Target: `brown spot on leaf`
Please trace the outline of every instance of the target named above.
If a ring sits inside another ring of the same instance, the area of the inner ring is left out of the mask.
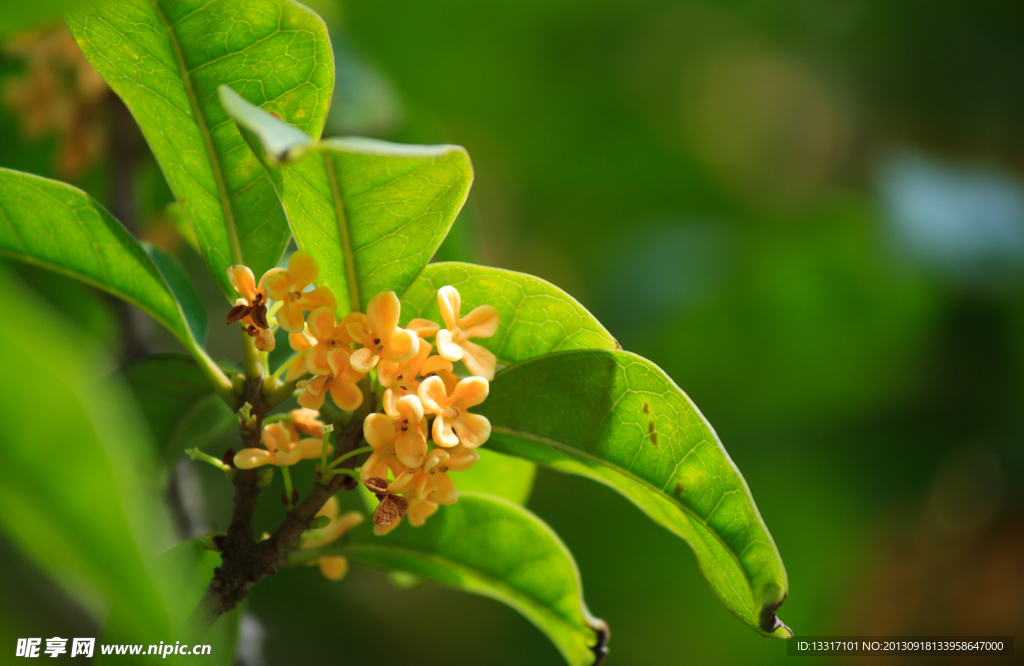
[[[657,434],[655,430],[655,425],[654,421],[650,421],[648,429],[652,444],[654,447],[658,447],[658,438]]]
[[[675,494],[678,498],[679,497],[685,492],[685,488],[680,484],[682,483],[677,482],[674,488]]]
[[[648,403],[644,402],[643,405],[643,413],[645,414],[649,414],[650,412],[650,407]]]

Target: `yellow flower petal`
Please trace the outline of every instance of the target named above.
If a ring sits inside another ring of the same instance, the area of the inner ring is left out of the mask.
[[[447,473],[440,473],[435,475],[435,487],[433,492],[431,498],[439,504],[450,504],[455,502],[458,498],[458,494],[453,481]]]
[[[304,409],[300,409],[292,410],[289,415],[289,419],[299,432],[313,438],[322,438],[324,423],[319,420],[319,414],[316,410]]]
[[[389,360],[398,363],[406,362],[413,358],[419,350],[420,340],[413,332],[406,329],[396,329],[383,350],[383,355]]]
[[[301,291],[316,280],[319,274],[319,268],[317,263],[313,257],[303,250],[298,250],[291,255],[289,260],[287,273],[293,291]]]
[[[438,509],[438,504],[427,501],[418,500],[411,502],[406,514],[410,525],[414,527],[421,527],[429,517],[435,513]]]
[[[239,451],[235,456],[233,461],[236,468],[243,469],[251,469],[268,464],[273,464],[274,460],[271,453],[265,449],[253,448],[247,448]]]
[[[435,414],[440,414],[448,405],[448,401],[447,394],[444,383],[440,377],[433,376],[428,378],[421,383],[418,392],[418,396],[422,405],[425,410]]]
[[[453,342],[451,332],[447,330],[441,330],[437,333],[435,341],[437,346],[438,354],[445,359],[453,363],[462,359],[464,353],[462,347]]]
[[[274,268],[267,271],[261,279],[260,284],[267,292],[272,299],[280,301],[284,300],[290,290],[290,282],[287,272],[281,268]]]
[[[339,376],[343,374],[350,366],[350,352],[344,348],[340,347],[335,347],[326,353],[326,358],[327,364],[332,374]]]
[[[424,415],[422,404],[418,396],[412,395],[407,395],[396,401],[395,406],[396,413],[393,418],[400,416],[414,424],[419,422],[423,419]]]
[[[397,437],[397,432],[393,420],[386,415],[378,413],[374,413],[367,416],[363,423],[364,437],[371,447],[379,451],[394,443]],[[387,475],[376,475],[385,479]]]
[[[418,428],[413,428],[408,431],[399,433],[395,442],[395,449],[396,455],[400,462],[408,467],[413,468],[419,467],[422,464],[427,453],[427,444],[426,439],[422,433]]]
[[[297,301],[291,301],[285,300],[282,303],[275,316],[277,322],[281,328],[293,334],[302,332],[304,325],[303,311]]]
[[[306,356],[307,358],[308,352],[306,351],[300,351],[290,363],[285,378],[285,382],[291,382],[297,380],[307,373]]]
[[[462,359],[468,370],[474,375],[489,380],[493,379],[496,367],[497,360],[494,354],[485,348],[468,340],[464,340],[457,343],[463,351]]]
[[[317,439],[309,438],[301,440],[297,443],[297,448],[300,452],[301,459],[318,459],[322,457],[323,439]],[[334,449],[333,445],[328,444],[328,455],[332,454]]]
[[[394,291],[380,293],[371,298],[367,306],[366,315],[370,328],[376,337],[383,342],[389,340],[398,324],[400,313],[400,302]]]
[[[451,421],[438,414],[433,423],[432,430],[433,440],[435,444],[445,447],[452,447],[459,444],[458,436],[454,433]]]
[[[277,451],[274,455],[279,466],[291,466],[303,459],[303,449],[299,448],[288,451]]]
[[[290,450],[293,439],[291,432],[280,423],[272,423],[264,427],[261,436],[261,441],[266,448],[272,452],[279,450]]]
[[[437,296],[441,314],[446,326],[449,331],[454,329],[458,326],[461,306],[461,298],[457,290],[451,286],[444,286],[438,292]]]
[[[368,348],[365,347],[354,352],[351,356],[349,360],[351,367],[359,372],[368,372],[376,366],[380,358],[379,355],[375,354]]]
[[[454,449],[450,450],[450,456],[447,465],[449,471],[454,472],[466,471],[471,468],[479,461],[480,457],[479,453],[472,449],[467,449],[463,447],[457,447]]]
[[[254,300],[257,292],[254,276],[251,270],[247,267],[243,265],[234,265],[227,268],[227,274],[229,281],[234,289],[244,298],[250,302]]]
[[[450,372],[454,369],[452,362],[438,355],[430,357],[424,362],[419,371],[420,375],[427,376],[433,374],[437,374],[445,371]]]
[[[319,342],[323,342],[333,335],[337,326],[334,314],[333,309],[325,306],[313,310],[309,315],[307,321],[307,325],[310,334]]]
[[[496,308],[490,305],[483,305],[476,308],[464,317],[460,318],[458,326],[460,331],[460,337],[464,338],[480,337],[484,338],[493,336],[497,332],[499,325],[499,314]]]
[[[342,580],[348,571],[348,562],[346,558],[341,556],[324,556],[317,560],[318,566],[321,573],[326,579],[335,582]]]
[[[364,482],[368,479],[374,477],[387,478],[389,467],[385,457],[379,450],[375,450],[368,458],[360,468],[360,479]]]
[[[327,307],[332,311],[336,310],[336,299],[332,291],[327,286],[321,286],[307,292],[303,292],[299,302],[304,310],[313,310],[319,307]]]
[[[481,377],[470,377],[461,380],[448,399],[449,404],[457,407],[463,410],[480,404],[486,399],[489,392],[489,381]]]
[[[345,411],[353,411],[361,405],[363,400],[363,394],[359,387],[353,382],[335,378],[328,383],[328,386],[332,399],[339,408]]]
[[[297,351],[301,351],[306,350],[313,346],[313,341],[303,332],[289,333],[289,344],[292,350]]]
[[[435,336],[440,328],[438,324],[429,320],[420,318],[417,318],[410,321],[406,327],[420,338],[429,338]]]
[[[490,435],[491,431],[491,426],[488,419],[484,416],[467,412],[462,412],[454,421],[452,426],[461,443],[468,448],[475,448],[486,442]]]

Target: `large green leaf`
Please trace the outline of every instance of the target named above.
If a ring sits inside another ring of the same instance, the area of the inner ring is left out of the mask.
[[[499,600],[521,613],[549,637],[570,664],[580,666],[592,664],[607,641],[608,631],[604,622],[591,616],[584,602],[578,570],[570,552],[549,527],[526,509],[501,498],[482,494],[464,493],[455,505],[443,507],[421,527],[415,529],[404,523],[384,537],[374,536],[369,520],[357,528],[348,539],[334,547],[340,553],[362,564],[387,571],[408,573],[428,580]]]
[[[78,279],[109,292],[139,307],[167,328],[190,350],[198,350],[205,332],[205,313],[197,296],[172,258],[154,249],[149,254],[123,226],[98,203],[83,192],[66,184],[27,174],[0,168],[0,252],[16,259],[38,265]],[[168,271],[169,281],[160,270]],[[182,297],[180,301],[175,298],[175,291]]]
[[[165,639],[173,634],[172,618],[185,615],[187,606],[179,591],[185,576],[175,566],[158,566],[157,557],[173,540],[170,517],[162,505],[156,483],[156,463],[140,418],[130,408],[131,400],[118,385],[98,382],[100,362],[94,349],[63,320],[41,309],[6,273],[0,271],[0,289],[13,316],[0,318],[0,396],[0,419],[4,424],[3,463],[0,467],[0,529],[35,562],[58,581],[95,619],[101,620],[111,604],[131,610],[119,635],[122,643]]]
[[[703,576],[711,588],[740,620],[765,634],[783,638],[793,635],[774,615],[787,594],[788,584],[782,561],[743,478],[702,414],[666,374],[651,362],[625,351],[582,350],[556,353],[522,362],[500,371],[491,384],[489,397],[477,410],[491,420],[492,432],[488,447],[566,472],[586,476],[608,485],[627,497],[659,524],[691,543]]]
[[[199,367],[192,358],[178,354],[162,354],[143,358],[121,369],[115,376],[126,380],[140,406],[165,459],[169,462],[181,454],[185,448],[207,446],[215,441],[237,423],[236,416],[216,394]],[[221,366],[226,370],[236,370],[228,366]]]
[[[245,263],[258,276],[276,264],[290,238],[286,218],[267,175],[217,101],[217,86],[226,83],[315,137],[323,130],[333,86],[333,57],[325,25],[314,12],[290,0],[119,0],[68,13],[67,22],[84,55],[132,111],[197,235],[209,268],[230,298],[235,298],[224,269],[233,264]]]
[[[500,323],[497,333],[490,338],[473,340],[494,352],[501,362],[507,364],[558,351],[578,349],[618,349],[618,343],[591,314],[572,297],[554,285],[533,276],[506,270],[455,262],[428,265],[402,296],[402,324],[420,316],[441,323],[437,292],[444,285],[454,286],[461,295],[463,314],[480,305],[488,304],[498,308]]]
[[[381,291],[402,293],[426,265],[449,230],[467,196],[474,175],[467,151],[459,146],[413,146],[359,138],[329,139],[317,142],[250,103],[227,87],[221,88],[221,98],[227,112],[260,143],[267,170],[284,205],[297,245],[315,257],[320,265],[320,282],[333,289],[339,300],[339,313],[364,309],[370,298]]]

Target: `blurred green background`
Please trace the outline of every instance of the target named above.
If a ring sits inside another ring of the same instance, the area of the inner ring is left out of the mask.
[[[466,145],[477,169],[473,195],[439,255],[538,274],[570,292],[603,321],[622,346],[658,362],[701,407],[747,480],[789,572],[790,596],[778,614],[799,635],[1024,634],[1024,80],[1024,4],[1011,2],[759,0],[704,2],[649,0],[436,0],[316,0],[332,31],[339,75],[327,134],[361,134],[401,141]],[[270,577],[255,589],[243,620],[241,662],[252,666],[305,663],[559,664],[558,652],[527,621],[495,602],[438,588],[401,589],[376,572],[357,569],[337,585],[310,569]],[[577,558],[589,607],[612,627],[608,664],[781,663],[786,643],[764,639],[737,622],[702,584],[690,549],[607,488],[541,469],[529,507],[552,525]],[[0,60],[0,165],[71,181],[100,199],[137,234],[175,253],[190,270],[210,309],[212,355],[239,359],[237,333],[217,325],[228,306],[165,210],[172,197],[125,109],[92,76],[59,28],[9,37]],[[11,264],[38,296],[99,342],[118,364],[176,347],[170,337],[139,313],[62,277]],[[6,542],[0,543],[0,644],[22,636],[99,635],[88,617]],[[231,493],[221,474],[182,464],[168,496],[193,498],[178,510],[183,533],[225,528]],[[261,509],[263,527],[271,527],[281,507],[269,501]],[[234,443],[230,437],[208,448],[219,452]]]

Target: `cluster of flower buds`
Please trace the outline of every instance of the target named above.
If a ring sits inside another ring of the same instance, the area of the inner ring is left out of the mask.
[[[290,466],[304,459],[321,458],[326,440],[318,413],[328,394],[339,409],[351,412],[361,407],[365,395],[358,382],[372,372],[383,391],[379,412],[369,414],[363,422],[363,436],[373,451],[357,473],[367,487],[380,502],[373,516],[375,534],[387,534],[407,515],[411,525],[419,526],[442,505],[454,504],[459,495],[449,474],[470,469],[479,459],[476,449],[488,439],[491,429],[488,419],[468,411],[486,399],[496,366],[496,356],[470,339],[491,337],[498,331],[499,315],[494,306],[482,305],[462,316],[460,295],[454,287],[445,286],[436,293],[444,325],[417,318],[400,327],[401,303],[395,292],[382,292],[370,298],[365,313],[351,312],[338,321],[335,296],[325,287],[310,288],[320,272],[314,258],[301,250],[291,256],[287,269],[271,269],[256,285],[250,269],[238,265],[228,269],[229,278],[241,297],[228,315],[228,324],[239,320],[262,352],[273,349],[275,325],[287,330],[294,355],[287,368],[285,382],[295,382],[301,409],[264,427],[261,439],[265,449],[245,448],[234,457],[235,466],[244,470],[264,465]],[[454,364],[461,360],[470,376],[459,376]]]

